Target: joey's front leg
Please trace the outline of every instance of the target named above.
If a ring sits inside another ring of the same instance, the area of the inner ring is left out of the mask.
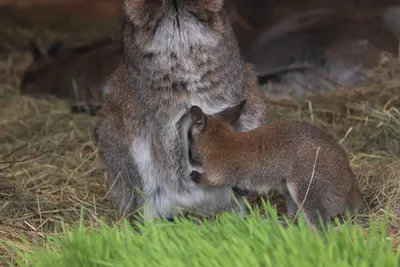
[[[205,187],[223,187],[228,186],[230,185],[218,184],[214,183],[208,180],[208,177],[206,173],[204,173],[202,174],[196,171],[192,171],[190,175],[191,178],[195,183],[203,185]],[[245,196],[249,194],[249,191],[245,189],[241,189],[235,186],[231,188],[234,192],[240,196]]]
[[[200,185],[206,188],[224,187],[228,187],[231,185],[228,185],[221,183],[213,176],[211,176],[206,173],[200,173],[196,171],[192,171],[190,174],[191,180]]]

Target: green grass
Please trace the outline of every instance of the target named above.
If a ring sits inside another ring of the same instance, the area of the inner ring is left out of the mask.
[[[47,237],[46,248],[40,247],[28,248],[21,245],[12,244],[19,266],[63,266],[68,267],[91,266],[186,266],[194,267],[199,266],[297,266],[301,267],[314,266],[338,266],[342,267],[351,266],[363,267],[368,266],[400,266],[399,252],[395,252],[387,235],[385,224],[371,221],[367,235],[362,227],[348,223],[338,226],[339,230],[329,227],[324,235],[320,233],[313,235],[308,229],[301,216],[297,226],[290,223],[287,229],[281,226],[274,210],[267,206],[267,216],[260,216],[260,210],[255,210],[245,218],[239,218],[233,214],[225,213],[218,216],[213,220],[195,221],[188,219],[181,219],[175,223],[162,222],[138,224],[135,229],[126,222],[121,225],[88,227],[82,225],[75,229],[63,229],[63,235]]]

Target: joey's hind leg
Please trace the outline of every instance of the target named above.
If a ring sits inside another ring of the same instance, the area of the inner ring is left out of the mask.
[[[307,224],[309,227],[314,226],[318,229],[322,230],[322,227],[326,228],[326,227],[329,222],[329,216],[327,216],[327,212],[322,208],[321,207],[317,208],[315,207],[319,204],[317,203],[310,203],[307,205],[303,205],[303,210]]]
[[[289,190],[286,187],[284,190],[284,194],[287,204],[287,216],[289,219],[293,219],[296,214],[298,210],[298,207],[295,201],[290,194]]]
[[[320,229],[328,224],[330,219],[329,213],[327,209],[324,205],[324,201],[321,198],[321,193],[311,189],[309,190],[306,196],[308,185],[303,186],[294,186],[288,184],[288,190],[291,198],[296,204],[297,208],[301,209],[304,214],[306,222],[309,227],[314,226],[318,229]],[[301,207],[302,203],[304,205]]]

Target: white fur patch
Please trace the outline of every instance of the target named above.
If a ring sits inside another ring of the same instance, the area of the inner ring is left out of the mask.
[[[145,204],[144,211],[145,218],[149,219],[155,216],[174,216],[179,215],[179,208],[182,208],[208,214],[222,210],[227,210],[231,208],[231,204],[232,188],[219,188],[207,190],[196,184],[187,177],[179,177],[174,168],[162,170],[162,166],[154,166],[155,162],[150,153],[150,144],[147,138],[143,137],[137,139],[132,145],[131,151],[133,159],[137,165],[139,173],[142,178],[142,188],[148,199]],[[172,148],[168,144],[175,138],[180,138],[169,133],[168,135],[170,138],[165,139],[164,149]],[[175,127],[169,126],[168,131],[175,131]],[[174,162],[177,160],[173,156],[169,161]],[[177,192],[178,186],[181,190]]]
[[[219,41],[217,36],[205,25],[201,23],[184,9],[180,9],[178,14],[171,10],[165,14],[165,16],[157,28],[152,42],[147,49],[147,52],[156,54],[157,58],[157,73],[170,73],[172,81],[184,81],[186,85],[186,90],[194,92],[202,88],[210,87],[210,81],[202,81],[203,74],[198,67],[199,63],[208,61],[208,55],[205,53],[195,60],[191,57],[192,49],[205,48],[209,48],[217,46]],[[170,71],[174,69],[174,73]],[[175,58],[172,59],[172,54]]]
[[[132,153],[138,168],[139,174],[146,177],[146,183],[143,184],[143,192],[148,193],[154,191],[156,188],[157,181],[155,180],[157,176],[157,171],[153,165],[153,160],[150,154],[150,147],[148,139],[144,138],[139,138],[133,143]]]
[[[185,9],[181,9],[177,14],[172,10],[167,13],[160,24],[155,33],[154,40],[150,48],[151,52],[160,53],[166,53],[175,52],[178,56],[180,55],[184,56],[190,53],[190,47],[197,46],[195,47],[201,46],[210,47],[215,46],[219,43],[215,35],[204,25],[200,23],[197,19],[190,14]]]

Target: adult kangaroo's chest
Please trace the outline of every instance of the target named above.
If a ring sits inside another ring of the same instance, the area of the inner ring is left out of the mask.
[[[195,17],[183,9],[178,14],[174,13],[167,13],[160,23],[155,32],[154,37],[148,45],[143,51],[148,59],[148,66],[144,72],[151,74],[151,80],[159,82],[155,84],[175,91],[183,91],[191,93],[203,92],[224,86],[223,81],[227,81],[226,77],[230,71],[226,65],[227,57],[228,59],[225,41],[211,32],[204,23],[199,23]],[[179,27],[177,27],[177,21],[179,21]]]
[[[179,95],[182,94],[187,94],[188,99],[193,94],[207,94],[210,92],[219,90],[227,86],[229,73],[230,71],[227,67],[223,66],[216,55],[210,55],[210,51],[203,51],[199,48],[193,48],[193,53],[182,53],[180,54],[174,51],[164,51],[154,55],[154,60],[147,70],[150,74],[150,78],[152,81],[152,87],[159,91],[165,91]]]

